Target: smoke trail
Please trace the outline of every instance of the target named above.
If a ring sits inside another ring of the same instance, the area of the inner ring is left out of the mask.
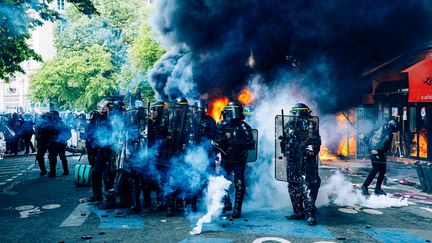
[[[310,97],[318,103],[321,111],[330,112],[341,110],[361,102],[361,96],[369,90],[370,83],[357,80],[361,73],[407,51],[420,48],[430,43],[432,22],[430,1],[413,0],[385,0],[378,3],[372,0],[358,1],[335,0],[330,2],[326,1],[241,0],[233,2],[228,0],[203,0],[195,1],[173,0],[158,0],[152,17],[153,29],[160,35],[160,42],[180,56],[177,60],[184,59],[175,63],[173,70],[188,70],[187,78],[175,72],[170,72],[158,75],[157,67],[151,76],[151,82],[160,96],[171,96],[173,89],[191,97],[197,93],[221,94],[228,96],[242,88],[251,75],[261,74],[265,83],[273,83],[281,71],[292,71],[296,68],[298,75],[310,76],[297,84],[301,85],[312,84],[313,88],[310,92]],[[253,53],[255,63],[253,67],[245,64]],[[165,65],[170,59],[162,58],[157,66]],[[174,55],[167,52],[166,57]]]
[[[213,217],[219,215],[223,207],[222,199],[225,194],[225,190],[229,189],[231,182],[227,180],[222,176],[211,176],[209,179],[209,183],[205,200],[207,207],[207,213],[203,217],[199,219],[196,225],[189,234],[194,235],[202,233],[202,228],[204,223],[210,223]]]
[[[398,198],[392,198],[389,196],[381,196],[371,195],[370,197],[366,197],[362,195],[360,191],[353,188],[353,184],[343,175],[337,170],[320,189],[317,201],[317,206],[326,206],[333,203],[339,206],[358,206],[372,208],[378,208],[397,207],[408,206],[408,199]]]

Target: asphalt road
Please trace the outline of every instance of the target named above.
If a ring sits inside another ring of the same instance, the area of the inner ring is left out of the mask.
[[[370,211],[357,207],[346,213],[339,211],[340,207],[333,204],[319,209],[319,226],[309,227],[302,221],[288,221],[283,217],[291,212],[288,208],[276,211],[267,210],[255,211],[245,211],[242,218],[233,221],[220,217],[208,225],[204,225],[204,230],[201,235],[191,236],[189,232],[200,215],[182,215],[167,219],[164,212],[155,212],[145,211],[141,214],[132,216],[125,214],[125,209],[109,210],[98,210],[96,205],[88,203],[80,203],[79,199],[91,196],[90,187],[75,187],[71,176],[60,176],[62,171],[59,164],[56,178],[39,177],[38,167],[34,163],[34,155],[29,156],[7,157],[0,161],[0,242],[289,242],[430,242],[432,238],[432,203],[428,201],[431,196],[420,192],[417,188],[394,185],[390,186],[385,190],[397,192],[410,193],[418,200],[410,200],[410,206],[399,208],[388,208]],[[365,169],[352,169],[359,172],[348,174],[354,183],[363,181]],[[393,171],[397,171],[397,175],[413,172],[405,166],[396,166]],[[69,157],[71,172],[79,157]],[[288,200],[288,194],[274,198],[276,200]],[[266,237],[277,237],[270,241],[265,241]],[[329,171],[324,169],[322,175],[329,174]],[[85,236],[91,237],[91,239],[81,239]],[[85,163],[85,159],[79,163]],[[371,213],[383,213],[378,215]]]

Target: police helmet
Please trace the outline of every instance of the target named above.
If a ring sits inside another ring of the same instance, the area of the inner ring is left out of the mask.
[[[243,111],[243,115],[246,117],[248,117],[252,116],[252,115],[254,112],[254,108],[251,106],[246,106]]]
[[[396,120],[392,119],[386,123],[386,127],[392,132],[393,132],[393,133],[398,131],[399,129],[399,125]]]
[[[230,101],[223,109],[222,111],[222,115],[224,119],[224,120],[239,119],[245,119],[244,115],[243,114],[243,109],[242,105],[238,102],[234,101]]]
[[[299,116],[309,116],[311,113],[312,112],[309,107],[302,103],[296,103],[292,108],[290,112],[292,114],[290,115]]]
[[[188,102],[186,98],[182,97],[179,97],[175,99],[174,102],[176,105],[188,105]]]
[[[150,105],[150,109],[152,110],[156,110],[159,111],[163,110],[164,104],[164,102],[162,101],[157,101],[155,102]]]
[[[193,109],[195,113],[200,113],[201,115],[205,114],[205,113],[208,108],[208,106],[206,102],[202,100],[196,100],[194,104]]]
[[[54,111],[50,111],[52,119],[56,121],[62,120],[61,119],[59,112],[56,110],[52,110]]]

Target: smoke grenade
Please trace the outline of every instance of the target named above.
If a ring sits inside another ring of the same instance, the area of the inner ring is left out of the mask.
[[[209,178],[209,182],[205,200],[207,208],[207,213],[203,217],[199,219],[196,225],[189,234],[194,235],[202,233],[202,228],[204,223],[210,223],[213,217],[219,215],[223,207],[222,199],[225,194],[225,192],[232,183],[226,179],[222,176],[212,176]]]

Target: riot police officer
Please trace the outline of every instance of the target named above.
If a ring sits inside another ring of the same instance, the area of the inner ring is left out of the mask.
[[[381,188],[382,183],[386,172],[386,153],[390,148],[392,143],[393,133],[397,132],[399,127],[397,122],[393,119],[381,125],[383,126],[376,130],[371,131],[367,136],[361,136],[371,149],[370,156],[372,165],[372,169],[368,175],[361,188],[364,195],[369,195],[368,187],[371,183],[378,172],[377,182],[375,188],[375,195],[387,195]]]
[[[241,210],[246,188],[244,175],[247,159],[247,151],[254,147],[254,141],[251,127],[244,121],[243,109],[241,104],[232,100],[224,108],[222,112],[223,120],[219,122],[217,128],[216,143],[221,156],[221,162],[222,172],[225,177],[229,178],[230,174],[234,172],[234,178],[235,196],[232,217],[237,218],[241,217]],[[229,211],[232,209],[232,205],[228,195],[224,196],[224,211]]]
[[[35,138],[37,142],[37,148],[36,159],[38,163],[40,170],[40,176],[43,176],[47,174],[47,170],[45,164],[45,155],[48,150],[52,129],[51,128],[51,124],[50,113],[42,113],[40,121],[36,124],[35,131]]]
[[[216,123],[212,117],[206,114],[208,107],[206,102],[202,100],[196,100],[193,106],[191,114],[189,118],[189,132],[188,130],[189,138],[188,146],[201,146],[207,150],[208,158],[210,158],[210,162],[207,168],[203,170],[199,170],[196,168],[187,168],[190,170],[194,171],[196,177],[200,177],[200,186],[196,186],[189,188],[186,194],[186,206],[191,205],[192,211],[197,212],[197,201],[205,187],[207,183],[207,176],[210,174],[215,173],[215,160],[217,152],[215,148],[211,143],[215,139],[217,128]]]
[[[109,163],[112,159],[113,153],[113,137],[112,139],[113,128],[109,118],[110,107],[112,106],[112,101],[106,101],[100,104],[101,109],[94,118],[94,121],[97,126],[94,130],[92,136],[94,139],[92,147],[97,151],[96,153],[94,165],[92,172],[92,186],[93,196],[88,199],[88,203],[89,202],[103,201],[102,185],[102,181],[104,178],[105,184],[105,192],[112,188],[113,185],[112,178],[105,177],[103,178],[103,175],[106,170]]]
[[[318,155],[321,143],[318,126],[318,120],[313,118],[309,107],[302,103],[296,103],[290,111],[291,115],[284,129],[284,133],[281,139],[281,148],[287,160],[287,172],[288,190],[293,207],[293,214],[286,217],[291,220],[306,219],[309,225],[316,225],[315,212],[315,202],[321,181],[318,172]]]
[[[50,177],[56,177],[56,172],[57,156],[59,156],[62,163],[63,171],[63,175],[69,175],[69,172],[66,155],[65,156],[67,142],[72,136],[70,128],[62,121],[60,117],[59,112],[54,110],[50,112],[51,114],[51,127],[50,125],[51,132],[51,136],[48,151],[49,152],[48,156],[50,165],[50,171],[48,175]]]
[[[167,209],[167,216],[170,217],[174,216],[176,211],[180,212],[184,211],[182,195],[180,189],[181,189],[180,180],[180,176],[175,169],[178,165],[170,164],[173,158],[182,154],[188,143],[187,123],[187,119],[190,111],[187,99],[183,97],[178,97],[166,111],[164,118],[167,126],[166,141],[164,145],[166,152],[164,155],[164,161],[168,166],[166,173],[162,172],[162,183],[165,191],[164,194],[167,199],[166,203]],[[170,181],[175,183],[173,185]]]

